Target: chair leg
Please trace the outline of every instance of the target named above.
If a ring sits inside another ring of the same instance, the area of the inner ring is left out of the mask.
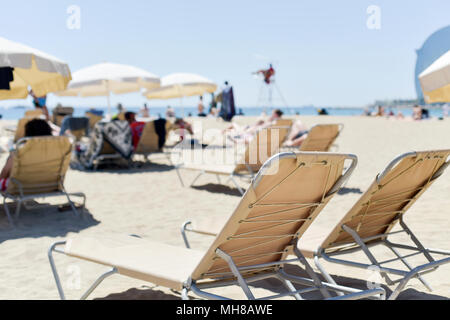
[[[3,203],[6,215],[9,223],[12,228],[15,228],[15,225],[9,210],[6,200],[6,199],[5,197]]]
[[[53,253],[54,252],[56,247],[62,245],[63,245],[67,242],[56,242],[50,247],[48,251],[48,255],[49,261],[51,268],[55,281],[59,295],[61,300],[65,300],[65,296],[61,283],[58,272],[57,271],[56,266],[54,262]]]
[[[63,192],[66,197],[71,208],[74,214],[80,217],[82,217],[82,214],[84,211],[85,206],[86,198],[85,194],[79,193],[70,194],[66,192],[65,188],[63,186]],[[83,201],[81,207],[81,213],[77,210],[74,203],[70,198],[71,194],[73,197],[74,195],[83,198]]]
[[[117,269],[115,267],[111,270],[107,272],[106,272],[99,277],[83,295],[80,299],[81,300],[86,300],[93,291],[108,277],[117,273]]]
[[[255,300],[255,298],[248,285],[244,278],[242,276],[234,262],[231,256],[230,256],[221,250],[220,249],[216,249],[216,254],[221,258],[226,261],[230,269],[236,278],[239,285],[244,292],[244,293],[249,300]]]
[[[238,184],[234,178],[233,175],[230,175],[229,181],[230,179],[243,197],[244,193],[245,195],[245,192],[243,190]]]
[[[407,259],[402,258],[401,254],[394,248],[390,246],[387,247],[399,258],[399,260],[411,271],[413,270],[412,266],[405,260]],[[417,276],[418,280],[421,281],[424,286],[431,292],[434,290],[432,288],[428,283],[422,276],[418,275]]]
[[[296,289],[290,281],[280,276],[277,277],[290,292],[296,292]],[[299,293],[295,293],[294,296],[295,299],[298,300],[303,300]]]
[[[182,300],[190,300],[189,295],[188,297],[188,292],[187,288],[183,288],[182,293],[181,291]]]
[[[294,253],[302,264],[304,265],[306,273],[307,273],[319,290],[325,299],[326,298],[331,298],[331,296],[329,292],[322,284],[322,282],[311,267],[306,259],[297,247],[297,243],[295,243],[294,248]]]
[[[19,217],[22,204],[22,202],[23,201],[19,200],[17,201],[17,205],[15,213],[15,218],[18,219]]]
[[[62,252],[55,249],[58,246],[64,245],[67,243],[65,242],[57,242],[52,245],[48,251],[48,256],[52,271],[55,280],[59,295],[61,300],[65,300],[66,299],[56,267],[53,256],[53,251]],[[110,271],[106,272],[96,279],[96,280],[82,296],[80,299],[85,301],[93,291],[108,277],[119,272],[114,266]]]
[[[204,173],[203,171],[198,174],[198,175],[193,181],[190,186],[192,187],[195,183]]]
[[[181,232],[186,248],[190,249],[191,248],[189,242],[187,238],[186,229],[187,231],[187,226],[191,224],[191,221],[188,221],[184,223],[181,228]]]
[[[338,285],[337,284],[331,276],[320,263],[318,254],[315,254],[314,259],[315,264],[317,268],[318,268],[322,275],[328,283],[330,283],[334,285]],[[344,293],[340,291],[337,291],[338,296],[344,296]]]
[[[424,265],[417,267],[412,270],[401,280],[399,284],[391,294],[388,299],[389,300],[395,300],[406,285],[412,278],[417,277],[420,273],[430,269],[435,269],[439,266],[441,265],[450,263],[450,258],[446,258],[438,261],[434,261]]]

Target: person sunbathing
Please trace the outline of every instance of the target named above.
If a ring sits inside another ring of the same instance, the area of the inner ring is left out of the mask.
[[[276,122],[282,118],[283,112],[279,109],[274,109],[272,114],[267,120],[259,119],[254,125],[242,127],[235,123],[234,123],[223,132],[227,137],[229,139],[235,143],[244,143],[248,144],[254,137],[257,132],[263,129],[268,128],[276,124]]]
[[[26,124],[25,129],[25,137],[51,136],[52,136],[52,130],[46,120],[40,119],[33,119]],[[0,191],[6,191],[13,166],[14,161],[15,151],[11,151],[9,156],[3,168],[0,173]]]
[[[299,120],[296,120],[292,126],[291,132],[289,134],[284,144],[285,146],[290,147],[299,147],[306,139],[308,135],[308,131],[306,126]]]

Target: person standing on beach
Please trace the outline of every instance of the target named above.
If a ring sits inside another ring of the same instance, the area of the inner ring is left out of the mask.
[[[140,111],[141,117],[146,118],[150,117],[150,113],[148,107],[146,103],[144,103],[144,105],[142,109]]]
[[[120,120],[122,119],[123,121],[123,116],[126,111],[122,104],[120,102],[117,106],[117,114],[112,117],[112,120]]]
[[[229,85],[228,81],[225,81],[225,87],[222,91],[222,106],[219,113],[220,116],[224,121],[231,122],[232,118],[234,117],[236,113],[234,95],[233,91],[233,87]]]
[[[203,102],[203,97],[201,96],[199,97],[198,110],[198,117],[205,117],[207,116],[204,111],[205,109]]]
[[[170,106],[168,106],[166,112],[166,118],[171,119],[171,118],[175,118],[176,116],[174,109]]]

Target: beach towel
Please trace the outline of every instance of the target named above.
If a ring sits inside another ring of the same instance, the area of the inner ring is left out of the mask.
[[[132,136],[131,128],[126,121],[115,121],[104,123],[100,122],[95,125],[91,133],[89,145],[83,150],[78,150],[77,153],[78,159],[81,165],[89,170],[94,166],[94,161],[101,153],[105,142],[109,143],[113,149],[123,157],[128,160],[131,156],[133,151]]]
[[[136,149],[139,143],[139,141],[142,135],[144,128],[146,124],[145,122],[139,122],[137,121],[133,123],[130,126],[132,133],[132,140],[134,149]]]
[[[220,117],[224,119],[226,121],[231,121],[233,117],[234,117],[236,113],[235,109],[235,105],[233,89],[232,87],[228,87],[223,90],[222,95],[222,106],[220,112]]]
[[[127,159],[131,157],[133,151],[132,138],[132,134],[131,129],[127,121],[122,121],[116,120],[111,122],[105,123],[103,125],[103,137],[113,148],[117,152],[123,157]]]
[[[14,69],[9,67],[3,67],[1,68],[0,69],[0,89],[3,90],[10,90],[10,81],[11,83],[14,79],[14,77],[13,73]]]
[[[160,149],[164,146],[166,139],[167,136],[166,131],[166,120],[164,119],[158,119],[154,121],[154,125],[156,133],[158,136],[158,148]]]

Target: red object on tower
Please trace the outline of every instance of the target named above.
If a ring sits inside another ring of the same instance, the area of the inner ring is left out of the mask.
[[[269,68],[270,69],[262,70],[261,70],[256,73],[262,74],[264,77],[264,81],[266,84],[270,84],[272,82],[272,78],[275,74],[275,71],[271,64]]]

